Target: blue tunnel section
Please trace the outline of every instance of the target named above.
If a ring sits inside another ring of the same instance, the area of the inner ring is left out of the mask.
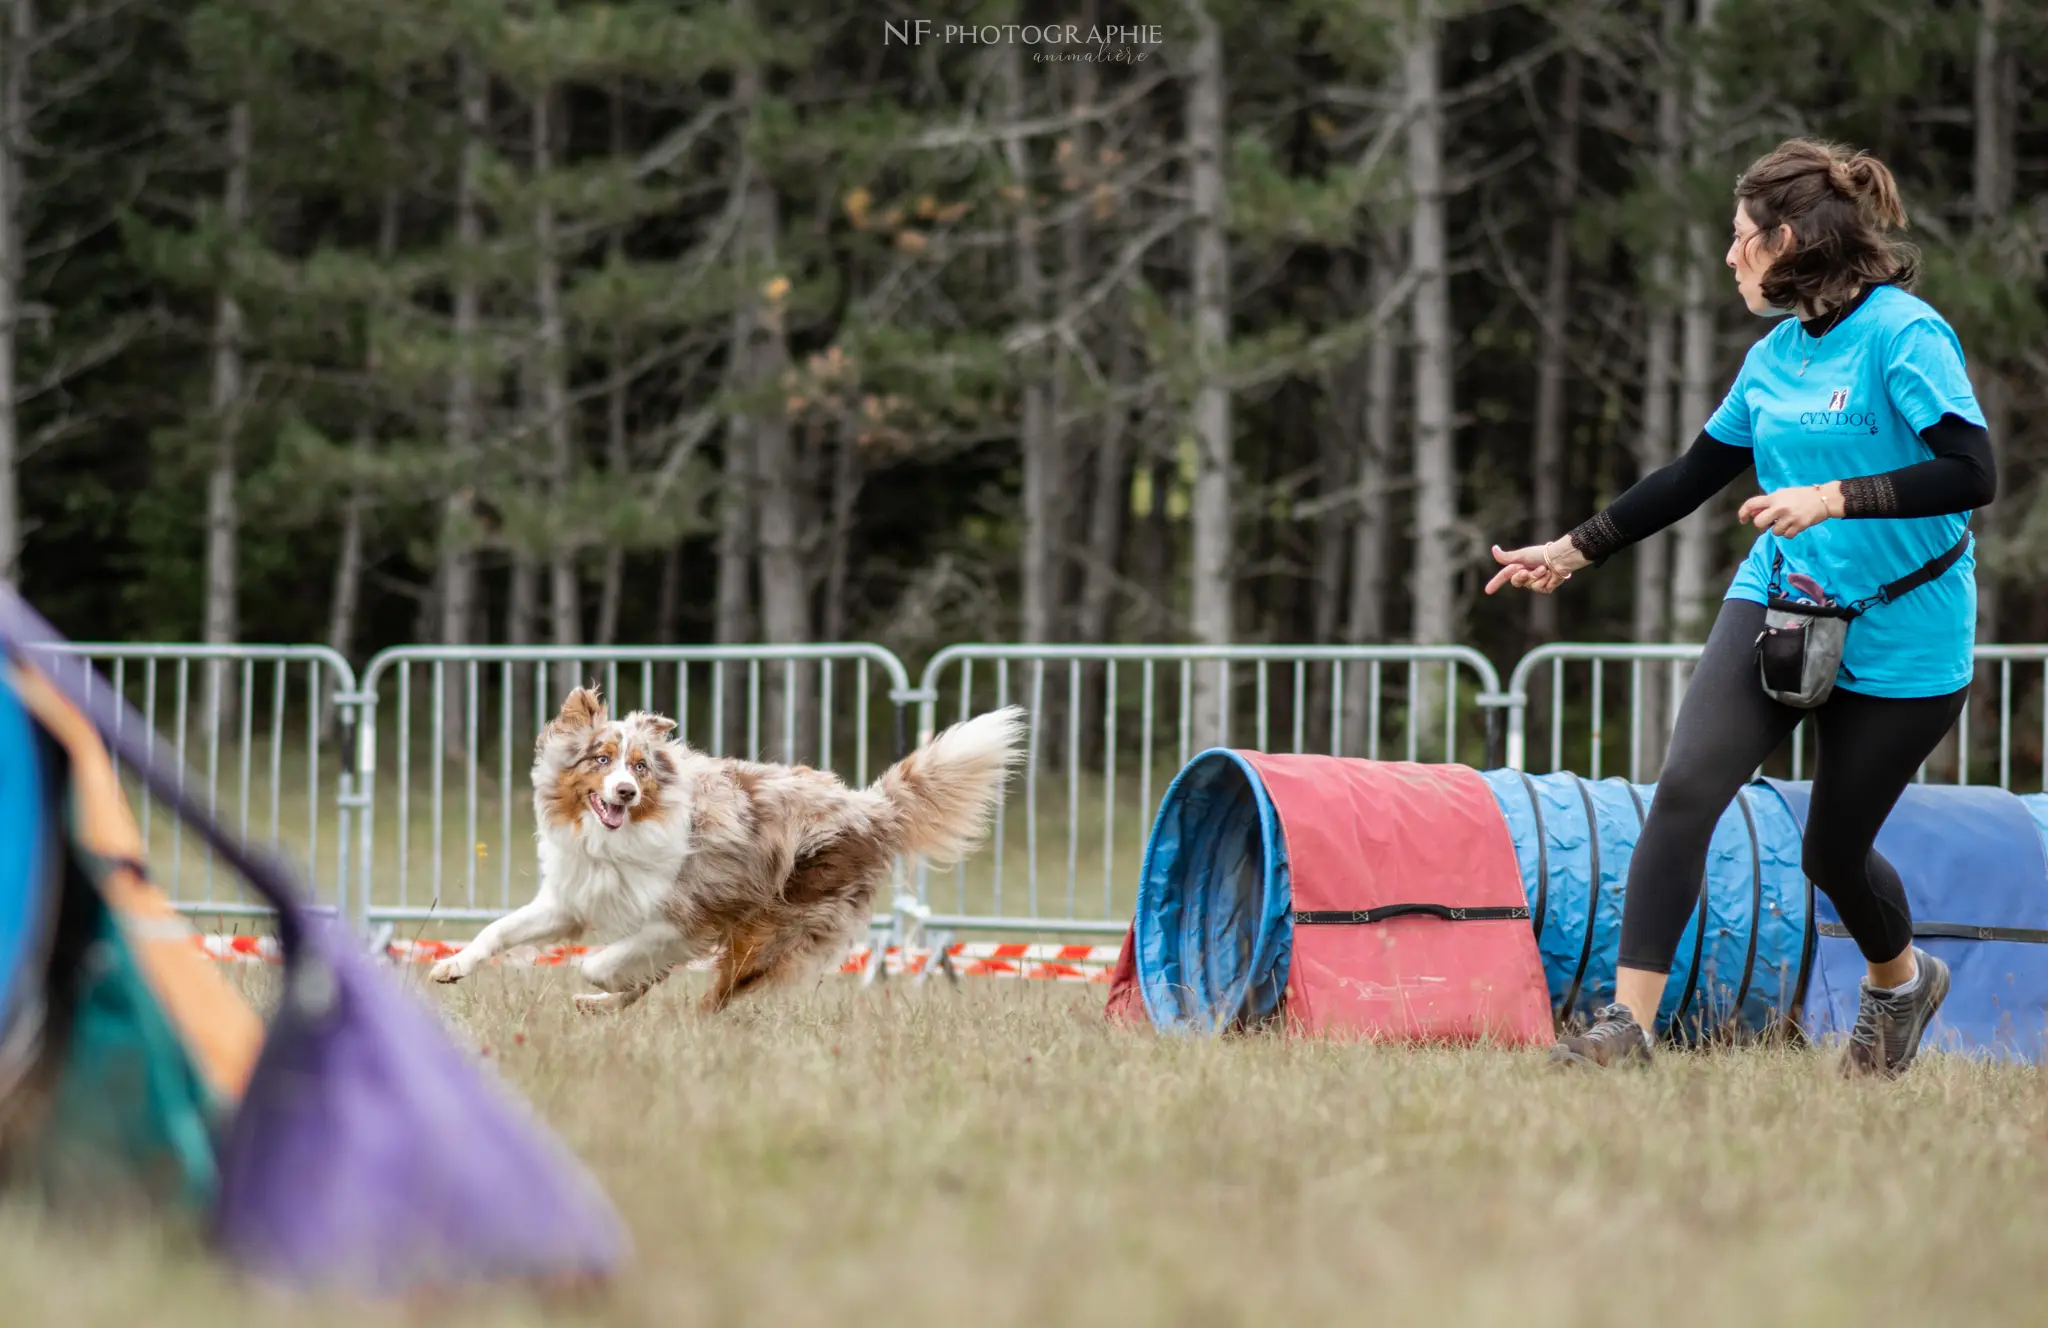
[[[2048,794],[2017,796],[1994,788],[1914,785],[1893,810],[1876,844],[1906,884],[1918,944],[1950,965],[1953,988],[1929,1032],[1928,1046],[2039,1062],[2048,1050]],[[1711,841],[1701,896],[1681,938],[1656,1024],[1686,1041],[1727,1028],[1754,1034],[1794,1017],[1809,1037],[1845,1034],[1853,1025],[1865,960],[1829,902],[1805,880],[1800,857],[1811,784],[1769,780],[1746,785],[1719,820]],[[1656,786],[1499,770],[1484,774],[1510,828],[1555,1011],[1584,1019],[1613,996],[1627,874]]]
[[[1799,864],[1800,829],[1779,791],[1765,785],[1747,786],[1721,818],[1710,843],[1703,890],[1679,943],[1656,1026],[1685,1040],[1734,1027],[1755,1034],[1786,1020],[1798,1008],[1809,949],[1809,890]],[[1617,779],[1588,781],[1568,772],[1536,776],[1500,769],[1484,775],[1511,829],[1554,1010],[1562,1017],[1585,1019],[1614,996],[1622,911],[1628,869],[1656,787]]]
[[[2040,1060],[2048,1024],[2048,853],[2042,837],[2048,825],[2048,796],[2018,797],[1994,787],[1909,786],[1878,835],[1875,848],[1898,869],[1911,905],[1916,946],[1943,960],[1950,969],[1951,991],[1930,1028],[1926,1045],[1931,1049],[1971,1051],[2011,1059]],[[1823,893],[1816,902],[1818,945],[1803,1023],[1813,1036],[1846,1033],[1855,1022],[1865,958]],[[1803,827],[1811,786],[1771,781]]]
[[[1214,1032],[1239,1022],[1255,1024],[1276,1013],[1287,982],[1291,936],[1289,867],[1278,815],[1254,767],[1236,752],[1214,748],[1195,757],[1166,790],[1144,854],[1134,924],[1137,975],[1142,999],[1155,1028]]]

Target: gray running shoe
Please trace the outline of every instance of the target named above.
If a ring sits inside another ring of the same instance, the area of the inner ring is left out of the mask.
[[[1928,1024],[1945,999],[1950,987],[1950,971],[1944,962],[1915,947],[1914,952],[1918,971],[1915,981],[1903,990],[1873,991],[1865,977],[1861,989],[1858,1017],[1842,1062],[1842,1072],[1848,1076],[1897,1077],[1913,1064]]]
[[[1555,1045],[1550,1056],[1553,1063],[1605,1067],[1625,1063],[1649,1064],[1652,1058],[1652,1041],[1650,1035],[1637,1021],[1628,1007],[1617,1003],[1604,1007],[1596,1012],[1593,1024],[1584,1032],[1565,1038]]]

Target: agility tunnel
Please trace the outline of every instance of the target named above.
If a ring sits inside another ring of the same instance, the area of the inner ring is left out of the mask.
[[[1656,787],[1609,779],[1216,750],[1195,757],[1165,793],[1143,858],[1136,916],[1110,1000],[1110,1014],[1166,1030],[1210,1031],[1280,1023],[1293,1031],[1415,1040],[1493,1036],[1511,1042],[1548,1041],[1556,1021],[1583,1020],[1613,997],[1625,878]],[[1876,842],[1907,884],[1917,943],[1950,964],[1954,983],[1927,1045],[2023,1060],[2043,1059],[2048,1003],[2048,795],[2021,797],[1990,788],[1915,785],[1901,798]],[[1864,959],[1799,865],[1810,784],[1765,779],[1742,788],[1713,833],[1701,896],[1680,942],[1656,1027],[1681,1042],[1794,1028],[1814,1039],[1848,1031],[1854,1020]]]

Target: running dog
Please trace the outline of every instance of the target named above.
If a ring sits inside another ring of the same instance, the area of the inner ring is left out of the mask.
[[[708,756],[677,740],[674,720],[638,710],[612,720],[596,689],[577,688],[538,737],[532,770],[541,880],[533,902],[488,926],[468,945],[430,970],[435,982],[457,983],[493,955],[518,946],[570,940],[589,932],[619,939],[581,959],[581,977],[600,990],[576,997],[584,1010],[619,1010],[634,1003],[679,964],[718,955],[704,1010],[716,1012],[741,993],[814,975],[869,926],[874,898],[898,854],[921,855],[937,866],[957,862],[979,845],[1023,746],[1023,710],[1014,706],[983,714],[942,731],[863,789],[850,788],[829,771]]]

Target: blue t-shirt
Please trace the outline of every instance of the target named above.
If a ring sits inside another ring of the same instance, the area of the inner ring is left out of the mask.
[[[1881,286],[1818,342],[1791,316],[1753,345],[1735,382],[1705,428],[1720,443],[1752,449],[1761,493],[1896,470],[1933,456],[1918,433],[1950,413],[1979,426],[1984,424],[1954,331],[1929,304],[1895,287]],[[1973,547],[1941,577],[1888,604],[1874,604],[1849,627],[1839,688],[1880,697],[1925,697],[1951,693],[1971,683],[1977,593]],[[1767,531],[1757,539],[1725,598],[1765,603],[1775,554],[1783,552],[1783,576],[1803,571],[1841,603],[1856,602],[1944,553],[1960,539],[1967,527],[1967,513],[1912,519],[1870,518],[1829,520],[1784,540]]]

